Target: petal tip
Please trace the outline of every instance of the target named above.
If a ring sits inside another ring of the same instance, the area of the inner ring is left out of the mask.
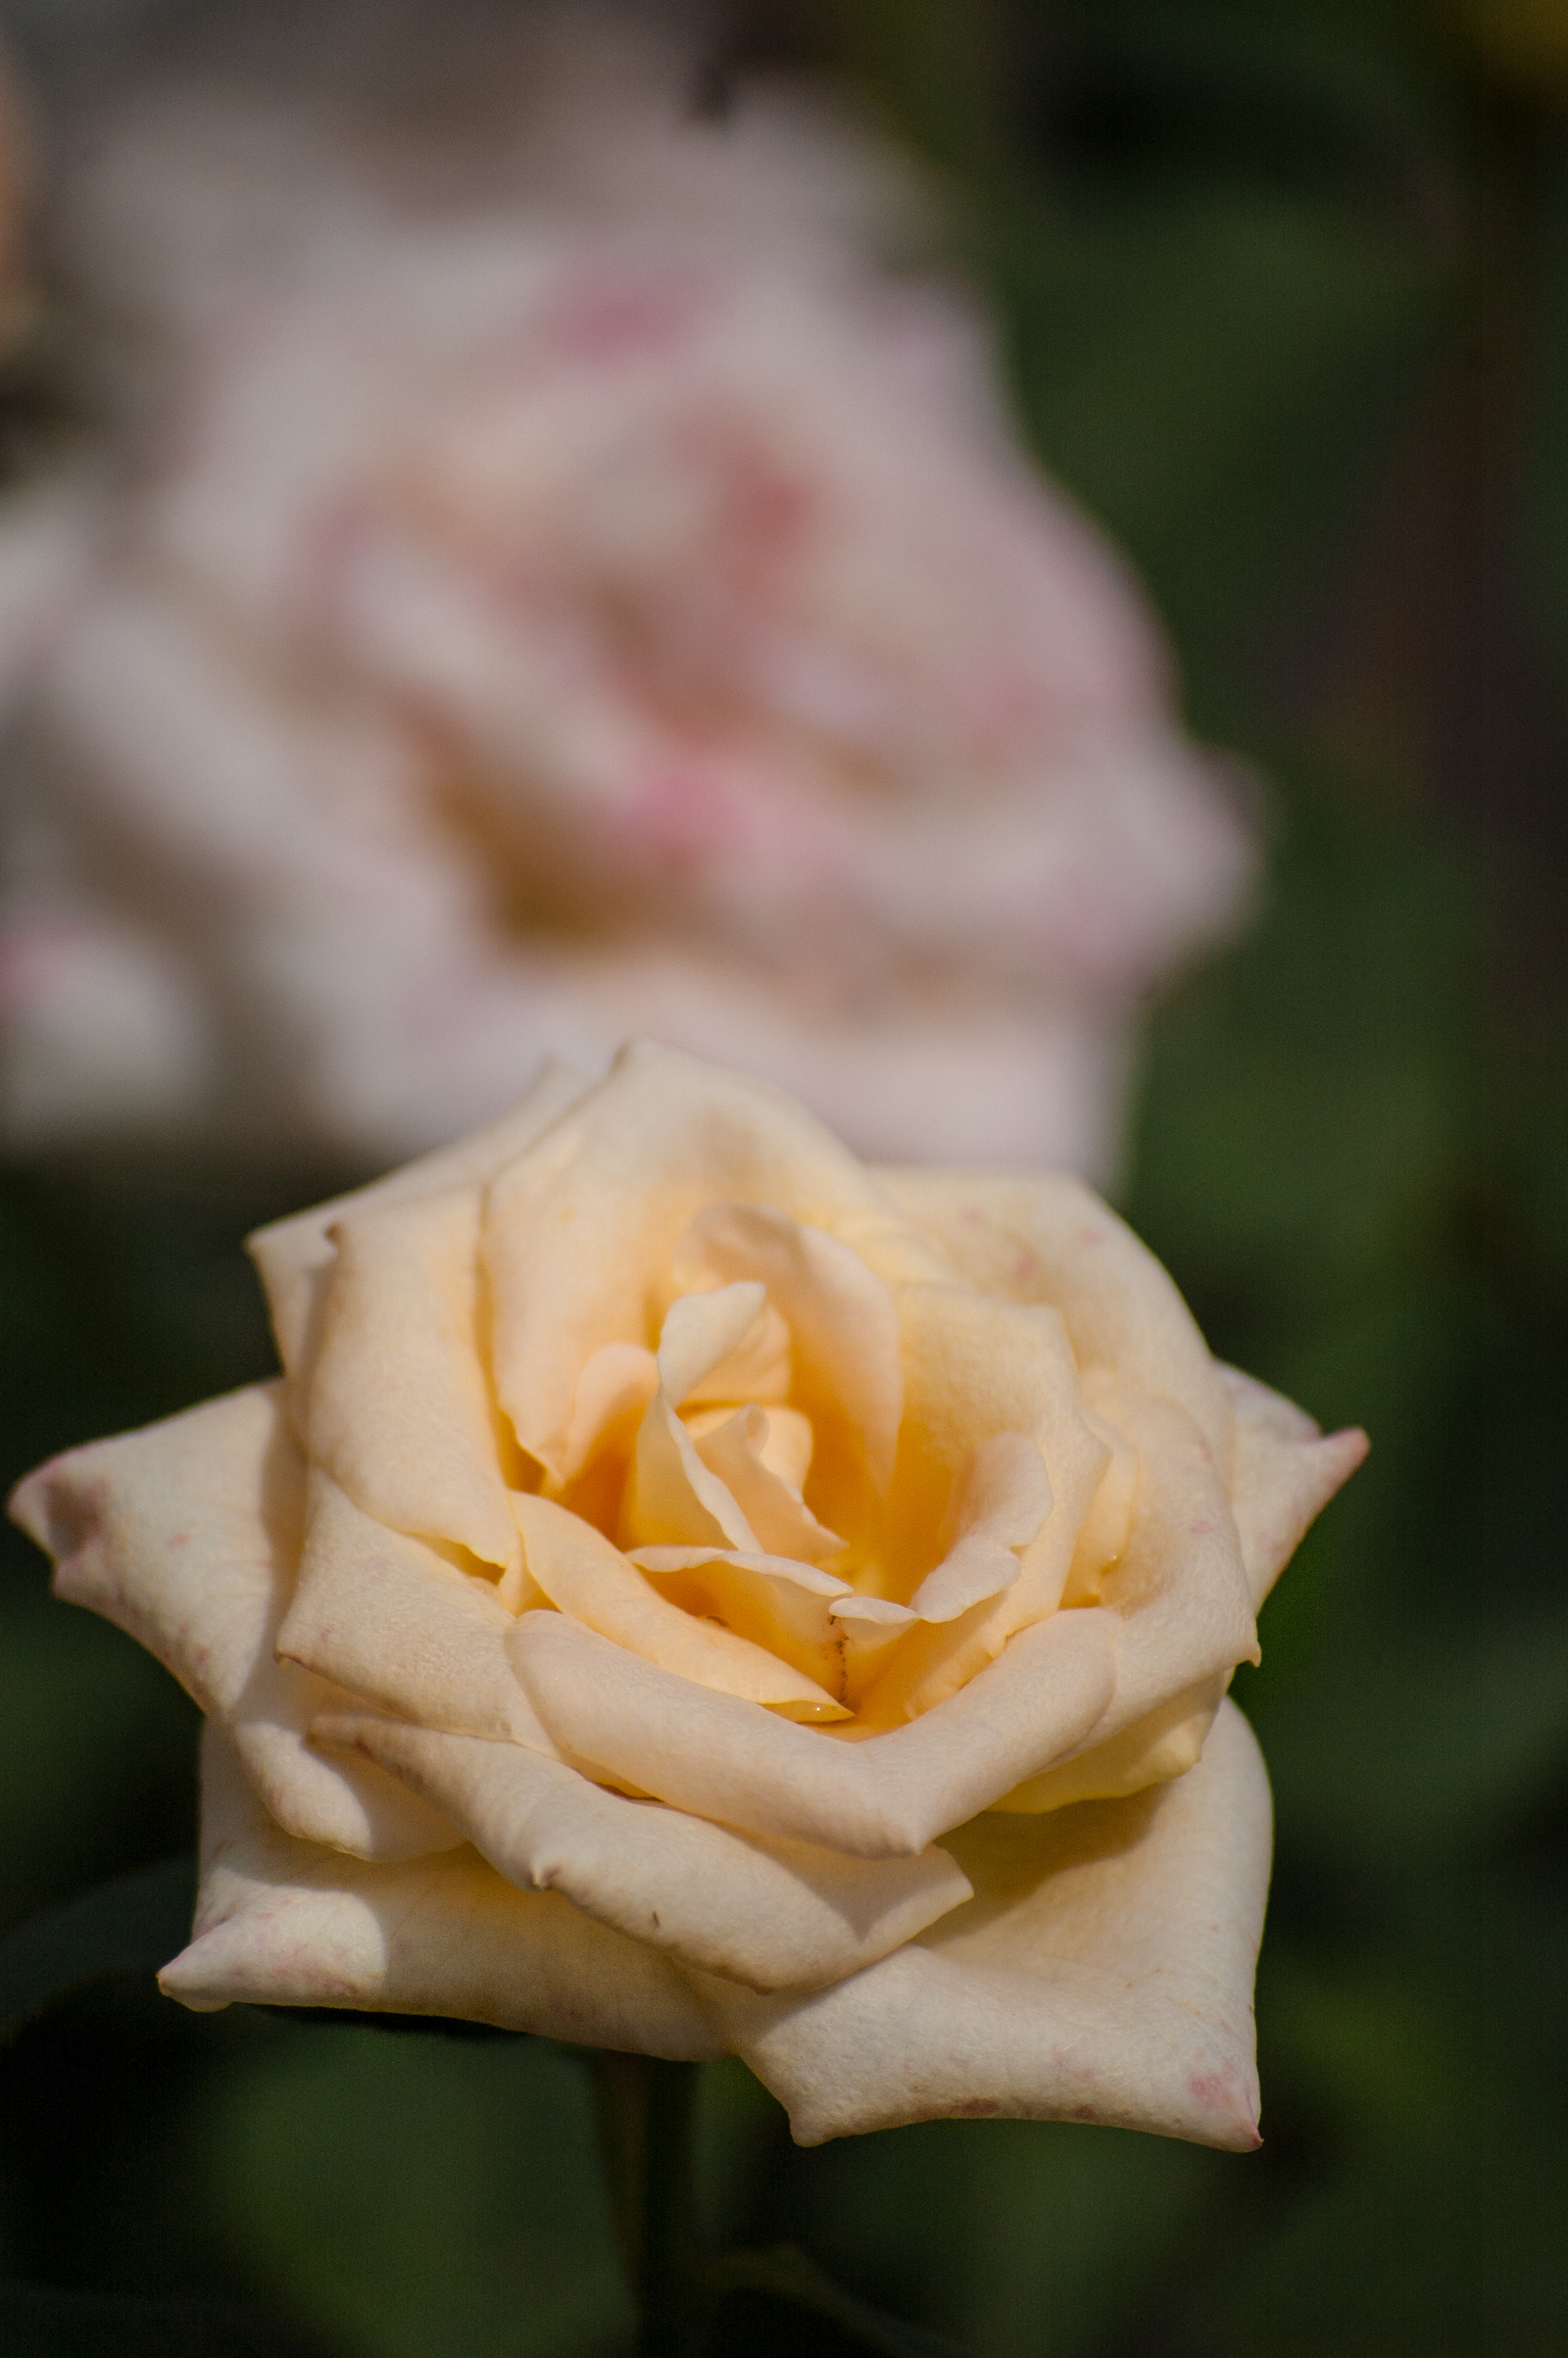
[[[225,2009],[232,2001],[228,1995],[216,1993],[206,1983],[199,1965],[193,1967],[191,1960],[198,1956],[203,1944],[199,1939],[184,1949],[159,1972],[156,1978],[160,1993],[195,2013],[215,2013]]]
[[[19,1480],[5,1501],[6,1516],[57,1561],[74,1552],[88,1533],[95,1515],[103,1503],[102,1484],[72,1482],[65,1471],[77,1451],[66,1451],[53,1456]]]
[[[1188,2075],[1186,2093],[1192,2108],[1187,2134],[1195,2139],[1220,2149],[1239,2152],[1258,2150],[1263,2142],[1258,2126],[1259,2092],[1254,2069],[1232,2056],[1220,2056]]]

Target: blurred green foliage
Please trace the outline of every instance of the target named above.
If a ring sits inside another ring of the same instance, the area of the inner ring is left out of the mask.
[[[1568,633],[1568,87],[1470,44],[1465,19],[1385,1],[841,0],[739,20],[734,48],[831,58],[926,155],[954,198],[956,255],[994,301],[1021,416],[1042,456],[1119,535],[1168,615],[1194,719],[1255,766],[1272,852],[1270,891],[1252,932],[1153,1014],[1124,1200],[1224,1352],[1336,1421],[1369,1426],[1373,1459],[1303,1547],[1263,1619],[1264,1666],[1237,1680],[1276,1778],[1280,1856],[1258,1997],[1267,2145],[1251,2160],[1079,2126],[944,2122],[799,2153],[772,2102],[738,2066],[707,2075],[704,2203],[725,2238],[798,2242],[855,2290],[998,2358],[1428,2358],[1484,2346],[1475,2159],[1493,2142],[1490,2347],[1528,2358],[1568,2348],[1556,2004],[1568,1929],[1568,1613],[1557,1506],[1568,1311],[1568,1020],[1552,975],[1549,880],[1561,874]],[[215,2294],[248,2303],[324,2358],[591,2358],[627,2331],[578,2065],[536,2041],[470,2045],[231,2013],[198,2020],[130,1988],[79,1994],[0,2056],[0,2271],[87,2292]],[[284,1203],[227,1173],[9,1173],[2,1189],[7,1470],[263,1372],[270,1351],[238,1237]],[[11,1921],[189,1841],[192,1712],[144,1654],[99,1623],[46,1603],[41,1566],[13,1539],[1,1591],[0,1903]],[[1480,554],[1502,583],[1502,767],[1483,770],[1475,722],[1497,664]]]

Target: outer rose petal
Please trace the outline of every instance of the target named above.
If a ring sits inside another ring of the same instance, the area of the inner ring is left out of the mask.
[[[483,1183],[521,1154],[585,1092],[589,1078],[557,1057],[547,1060],[513,1112],[458,1141],[408,1163],[376,1182],[257,1230],[247,1242],[266,1290],[281,1359],[291,1378],[298,1379],[314,1360],[325,1279],[337,1256],[332,1231],[339,1218],[352,1209],[389,1204],[449,1188]]]
[[[1197,1682],[1257,1657],[1255,1623],[1229,1494],[1200,1428],[1177,1403],[1158,1395],[1127,1395],[1117,1398],[1117,1422],[1140,1451],[1142,1463],[1125,1548],[1102,1584],[1105,1599],[1122,1619],[1114,1699],[1094,1733],[1102,1744]]]
[[[871,1862],[806,1845],[752,1841],[705,1820],[604,1792],[568,1768],[513,1745],[436,1735],[396,1721],[331,1716],[316,1724],[316,1741],[355,1751],[405,1780],[433,1806],[448,1810],[493,1866],[520,1889],[557,1889],[588,1915],[689,1964],[765,1990],[821,1988],[880,1958],[971,1895],[969,1883],[942,1850],[928,1850],[915,1859]]]
[[[335,1225],[336,1258],[326,1277],[317,1351],[307,1392],[295,1407],[311,1455],[369,1516],[396,1530],[463,1546],[482,1562],[506,1567],[519,1551],[498,1447],[499,1428],[483,1373],[480,1329],[480,1189],[469,1184],[402,1201],[348,1207]]]
[[[491,1583],[456,1568],[423,1543],[372,1521],[324,1474],[312,1474],[308,1526],[296,1596],[276,1639],[283,1654],[381,1707],[439,1730],[516,1742],[550,1754],[554,1749],[509,1665],[505,1643],[514,1619]]]
[[[1175,1695],[1170,1700],[1105,1740],[1093,1744],[1057,1766],[1025,1781],[994,1805],[999,1811],[1028,1813],[1052,1811],[1079,1801],[1118,1798],[1187,1773],[1199,1759],[1229,1682],[1228,1674],[1215,1674]]]
[[[1082,1377],[1105,1369],[1119,1384],[1166,1394],[1180,1402],[1201,1427],[1222,1469],[1229,1468],[1233,1421],[1231,1398],[1203,1338],[1168,1273],[1143,1244],[1093,1191],[1071,1176],[883,1167],[875,1174],[892,1203],[939,1243],[965,1279],[984,1292],[1017,1303],[1048,1302],[1060,1310]]]
[[[1157,1780],[1182,1775],[1197,1759],[1232,1672],[1241,1659],[1257,1659],[1255,1623],[1231,1501],[1200,1430],[1175,1402],[1157,1396],[1115,1395],[1117,1422],[1139,1449],[1140,1472],[1123,1551],[1102,1580],[1105,1599],[1124,1619],[1124,1633],[1117,1646],[1115,1695],[1087,1743],[1060,1762],[1021,1783],[997,1805],[1006,1810],[1044,1811],[1082,1799],[1120,1796]]]
[[[911,1945],[832,1990],[802,2002],[753,1996],[712,1979],[700,1986],[726,2039],[788,2108],[801,2144],[934,2117],[998,2115],[1073,2119],[1140,2129],[1245,2151],[1258,2142],[1250,1990],[1270,1867],[1270,1804],[1263,1763],[1243,1716],[1227,1701],[1198,1766],[1177,1782],[1122,1801],[1087,1804],[1041,1819],[983,1817],[951,1839],[977,1895]]]
[[[241,1391],[150,1428],[71,1452],[38,1469],[14,1493],[14,1518],[57,1560],[56,1592],[113,1620],[156,1655],[228,1735],[258,1792],[281,1827],[304,1839],[367,1856],[407,1859],[449,1847],[461,1839],[449,1821],[376,1770],[325,1762],[305,1746],[305,1731],[319,1712],[347,1700],[339,1688],[272,1655],[299,1550],[305,1471],[274,1384]]]
[[[1324,1438],[1314,1420],[1291,1401],[1239,1370],[1223,1366],[1220,1371],[1236,1405],[1236,1447],[1231,1488],[1247,1571],[1259,1607],[1315,1516],[1364,1459],[1369,1446],[1364,1432],[1352,1427]]]
[[[270,1823],[218,1732],[210,1727],[204,1744],[202,1871],[192,1943],[159,1976],[165,1993],[201,2012],[238,2001],[335,2007],[451,2016],[575,2041],[678,2058],[709,2059],[725,2050],[675,1967],[652,1949],[589,1919],[555,1891],[524,1895],[466,1847],[437,1859],[393,1866],[354,1862],[285,1836]]]

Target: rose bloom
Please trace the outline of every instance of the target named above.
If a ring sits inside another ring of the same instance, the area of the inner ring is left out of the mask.
[[[597,104],[518,143],[510,192],[430,198],[407,158],[326,137],[305,114],[208,99],[145,105],[104,131],[58,235],[136,439],[78,540],[79,566],[12,700],[19,733],[0,955],[0,1127],[22,1148],[130,1126],[383,1159],[437,1144],[510,1104],[551,1048],[597,1071],[633,1027],[792,1087],[865,1153],[1109,1165],[1133,1011],[1156,979],[1236,916],[1252,852],[1218,766],[1180,736],[1159,634],[1128,573],[1069,502],[1026,465],[997,410],[985,338],[956,300],[877,267],[872,230],[886,160],[775,106],[719,130]]]
[[[786,2106],[803,2142],[940,2115],[1010,2114],[1121,2124],[1241,2149],[1257,2141],[1250,1994],[1270,1860],[1270,1798],[1255,1742],[1225,1691],[1236,1663],[1256,1658],[1254,1611],[1307,1523],[1364,1454],[1359,1432],[1324,1438],[1301,1410],[1212,1359],[1168,1276],[1079,1180],[863,1165],[772,1088],[642,1045],[592,1086],[554,1066],[513,1116],[462,1143],[254,1238],[285,1373],[154,1427],[67,1453],[22,1485],[12,1511],[59,1560],[58,1593],[109,1616],[156,1651],[205,1710],[201,1886],[192,1944],[163,1972],[164,1990],[198,2010],[239,2000],[444,2014],[674,2058],[739,2053]]]

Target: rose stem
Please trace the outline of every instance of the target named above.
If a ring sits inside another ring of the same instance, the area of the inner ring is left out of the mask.
[[[599,2133],[622,2261],[640,2315],[635,2358],[689,2358],[700,2326],[697,2297],[698,2257],[694,2185],[695,2107],[700,2065],[599,2050],[592,2057]]]

